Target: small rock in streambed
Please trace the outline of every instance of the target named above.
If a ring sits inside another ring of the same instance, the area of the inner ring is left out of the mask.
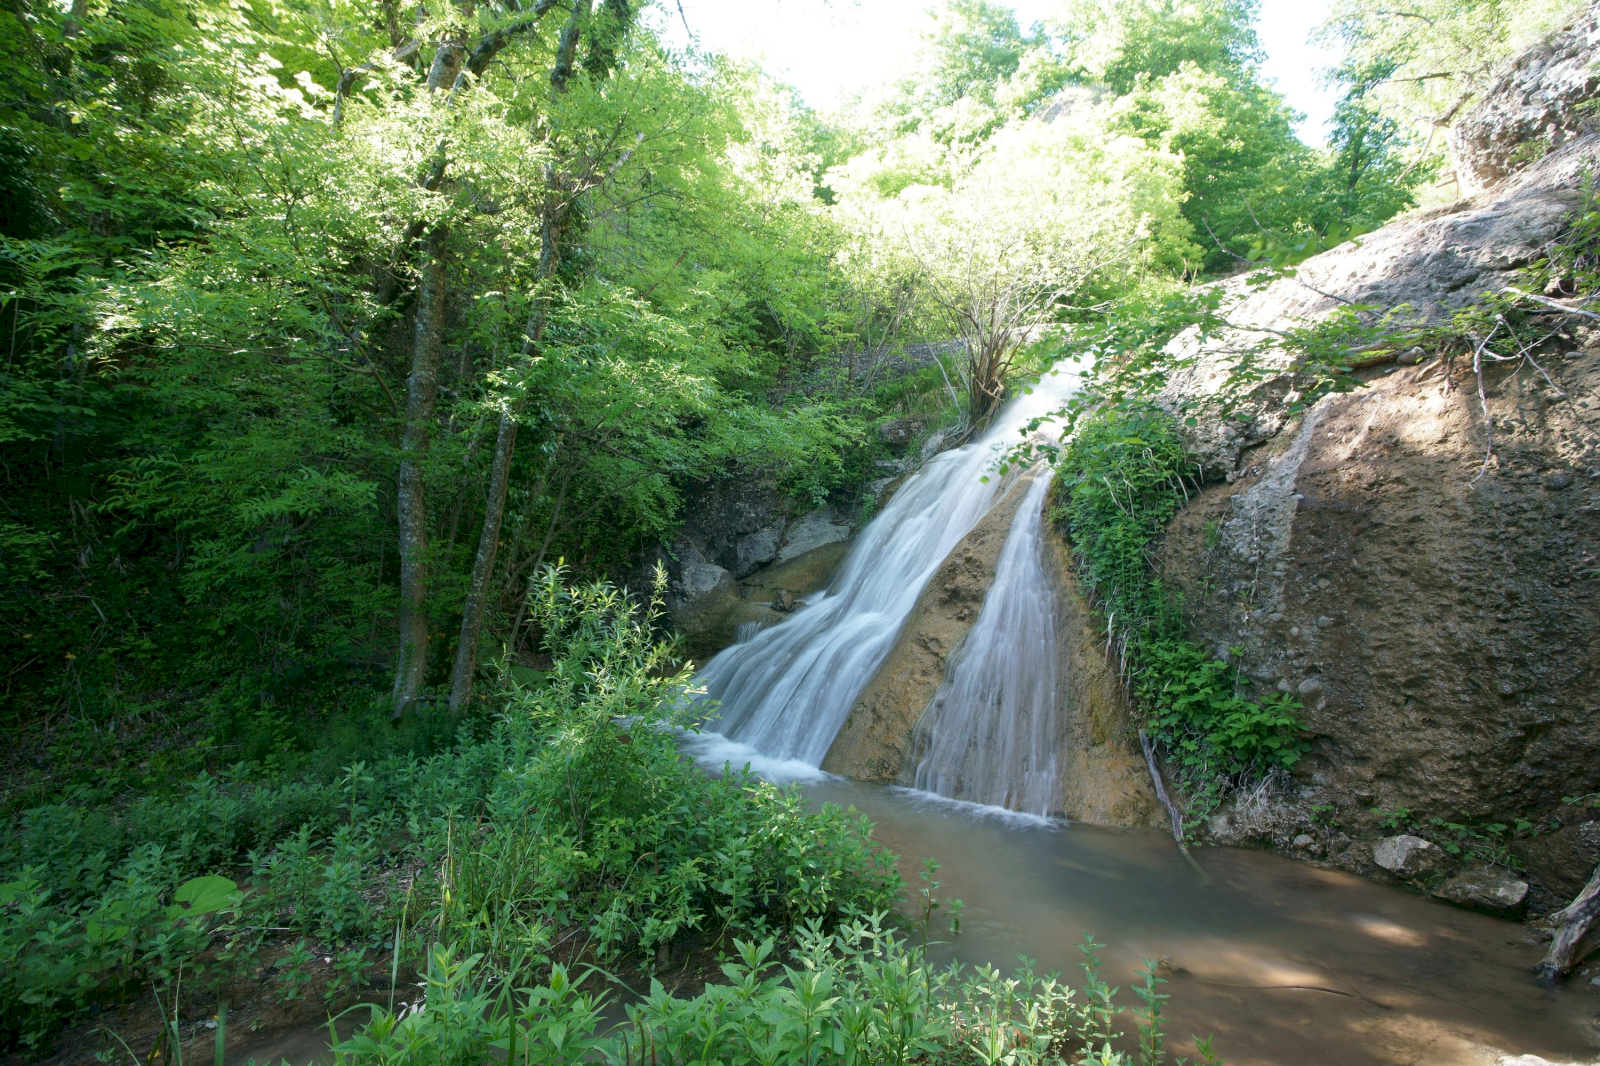
[[[1444,850],[1424,839],[1410,834],[1402,834],[1382,839],[1374,848],[1373,857],[1375,864],[1400,877],[1410,880],[1426,876],[1440,868],[1447,859]]]
[[[1493,866],[1464,871],[1449,878],[1433,891],[1434,896],[1463,907],[1499,916],[1509,916],[1519,911],[1525,903],[1529,888],[1528,884]]]
[[[786,590],[779,590],[771,604],[773,608],[780,611],[789,612],[794,610],[796,605],[794,597],[792,593]]]

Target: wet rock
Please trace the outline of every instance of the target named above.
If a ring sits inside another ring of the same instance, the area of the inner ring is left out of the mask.
[[[1443,849],[1420,837],[1404,834],[1383,838],[1373,848],[1373,859],[1375,864],[1402,878],[1412,880],[1424,877],[1438,870],[1446,861],[1447,857]]]
[[[789,525],[782,537],[781,545],[775,553],[776,562],[786,562],[824,545],[846,541],[851,537],[853,530],[850,518],[832,506],[826,506],[810,512]]]
[[[1519,912],[1525,903],[1529,888],[1528,884],[1495,867],[1482,867],[1461,872],[1447,879],[1433,892],[1434,896],[1462,907],[1500,916],[1511,916]]]
[[[788,590],[778,590],[771,604],[774,609],[785,612],[790,612],[795,609],[796,603],[794,596]]]
[[[923,590],[906,625],[874,678],[860,696],[825,757],[823,769],[866,780],[894,781],[901,772],[915,725],[942,681],[949,655],[971,628],[993,576],[1010,526],[1026,493],[1026,480],[1013,487],[947,556]]]

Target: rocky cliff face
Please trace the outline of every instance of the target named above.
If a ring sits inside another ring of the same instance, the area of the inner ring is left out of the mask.
[[[1462,193],[1477,196],[1547,153],[1597,128],[1597,114],[1589,104],[1600,87],[1600,71],[1594,60],[1600,41],[1600,9],[1593,4],[1573,27],[1522,54],[1488,88],[1479,104],[1454,125],[1448,136]]]
[[[1481,402],[1470,359],[1424,351],[1373,371],[1366,389],[1325,398],[1296,418],[1287,413],[1297,385],[1289,353],[1250,398],[1248,424],[1203,420],[1191,437],[1211,481],[1170,528],[1158,565],[1184,594],[1193,634],[1224,657],[1239,648],[1244,670],[1264,686],[1300,694],[1314,745],[1288,788],[1274,799],[1259,795],[1212,820],[1221,841],[1270,843],[1382,877],[1370,845],[1403,822],[1442,844],[1505,849],[1520,818],[1547,830],[1512,842],[1545,904],[1571,892],[1595,861],[1582,852],[1588,810],[1562,800],[1600,790],[1600,334],[1593,320],[1553,312],[1541,325],[1534,363],[1516,361],[1487,368]],[[1518,170],[1508,162],[1507,144],[1538,126],[1511,102],[1559,98],[1561,109],[1596,85],[1568,44],[1597,38],[1592,13],[1582,26],[1512,72],[1464,122],[1460,138],[1483,181],[1503,180],[1470,201],[1401,222],[1304,263],[1298,273],[1244,298],[1228,314],[1237,331],[1210,340],[1180,336],[1173,350],[1198,361],[1172,385],[1166,402],[1217,390],[1233,349],[1269,330],[1320,318],[1347,301],[1389,308],[1408,303],[1431,320],[1521,281],[1516,271],[1546,254],[1586,195],[1579,176],[1600,162],[1600,137],[1577,135]]]
[[[861,523],[913,471],[948,445],[953,437],[920,419],[904,419],[884,424],[879,431],[890,458],[879,461],[878,478],[870,482],[859,500],[833,500],[819,507],[786,497],[760,475],[734,471],[689,493],[683,523],[671,542],[655,548],[631,576],[630,583],[644,589],[657,562],[666,569],[668,582],[665,606],[670,620],[686,639],[689,655],[700,662],[737,640],[741,625],[774,625],[803,604],[805,595],[825,589],[840,566]]]

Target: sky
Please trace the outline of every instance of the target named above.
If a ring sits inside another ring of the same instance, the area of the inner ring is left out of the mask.
[[[758,60],[769,73],[795,86],[810,105],[825,111],[857,91],[892,74],[912,47],[924,13],[935,5],[933,0],[661,0],[654,13],[671,43],[681,45],[691,33],[700,48]],[[1325,18],[1330,0],[1263,0],[1259,32],[1266,54],[1264,71],[1295,108],[1309,116],[1298,131],[1304,141],[1321,143],[1323,121],[1331,114],[1334,97],[1317,83],[1318,71],[1332,64],[1334,56],[1307,43],[1308,33]],[[1025,26],[1049,14],[1053,0],[1015,0],[1011,5]]]

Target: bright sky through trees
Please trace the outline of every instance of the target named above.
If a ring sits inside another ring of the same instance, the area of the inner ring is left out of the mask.
[[[666,0],[654,13],[673,44],[685,41],[685,24],[703,49],[759,59],[770,73],[796,86],[810,105],[826,110],[860,89],[897,74],[935,0]],[[1307,43],[1308,33],[1326,17],[1330,0],[1263,0],[1259,32],[1266,52],[1265,73],[1286,96],[1290,105],[1308,116],[1297,132],[1310,143],[1321,142],[1323,122],[1330,116],[1336,95],[1320,85],[1320,72],[1333,63],[1333,53]],[[1019,0],[1012,5],[1024,27],[1048,16],[1054,7],[1052,0]]]

